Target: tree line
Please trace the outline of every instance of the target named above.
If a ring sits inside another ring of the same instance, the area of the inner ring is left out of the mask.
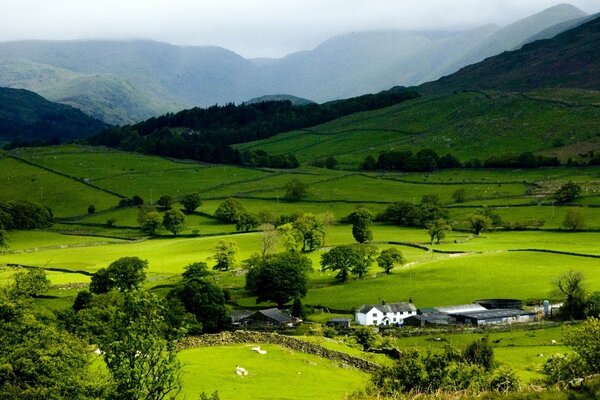
[[[377,158],[370,155],[365,157],[359,168],[368,171],[381,170],[391,170],[409,172],[428,172],[441,169],[460,168],[512,168],[529,169],[545,167],[553,167],[565,165],[571,166],[600,165],[600,156],[591,157],[587,162],[577,162],[570,159],[564,165],[557,157],[551,156],[537,155],[529,151],[518,154],[505,154],[492,156],[484,160],[472,159],[462,162],[451,154],[440,155],[431,149],[422,149],[415,153],[409,150],[394,150],[381,152]]]

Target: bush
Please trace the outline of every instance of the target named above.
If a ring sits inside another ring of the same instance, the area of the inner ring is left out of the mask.
[[[587,375],[589,371],[583,359],[576,353],[571,353],[567,354],[555,354],[550,356],[546,361],[543,367],[543,372],[546,376],[546,381],[551,384],[565,383],[573,379],[583,377]]]

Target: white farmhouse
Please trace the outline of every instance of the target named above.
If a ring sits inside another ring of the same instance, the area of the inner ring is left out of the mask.
[[[416,307],[410,303],[393,303],[389,304],[362,305],[356,312],[355,317],[356,322],[360,325],[395,325],[402,324],[404,319],[417,313]]]

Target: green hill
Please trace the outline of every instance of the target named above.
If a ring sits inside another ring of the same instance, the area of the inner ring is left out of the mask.
[[[440,154],[449,153],[464,161],[475,158],[484,159],[493,155],[531,151],[557,155],[564,159],[600,147],[600,106],[600,93],[592,91],[558,90],[547,90],[528,94],[516,94],[496,92],[467,92],[437,97],[420,98],[383,109],[351,115],[308,129],[279,134],[268,139],[237,145],[240,150],[264,150],[271,154],[294,153],[302,164],[329,156],[335,156],[343,167],[356,168],[367,155],[377,156],[379,152],[395,149],[406,149],[416,151],[429,147]],[[578,143],[583,144],[584,148],[573,146]]]
[[[24,142],[41,141],[61,142],[90,136],[108,128],[107,124],[86,115],[81,111],[67,105],[50,102],[37,94],[29,91],[20,89],[0,88],[0,141],[20,141]]]

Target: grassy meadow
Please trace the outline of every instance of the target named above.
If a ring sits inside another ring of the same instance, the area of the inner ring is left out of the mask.
[[[360,173],[350,170],[329,170],[305,166],[291,171],[208,165],[76,145],[21,149],[0,156],[0,200],[27,199],[51,207],[56,217],[55,225],[45,230],[7,232],[8,248],[0,250],[0,285],[7,284],[20,265],[46,268],[52,287],[45,297],[34,300],[37,304],[58,311],[70,308],[78,291],[89,283],[90,274],[124,256],[137,256],[150,262],[145,287],[162,295],[178,282],[185,266],[201,260],[213,266],[213,248],[222,238],[236,242],[238,267],[232,271],[211,273],[209,279],[231,292],[230,307],[256,307],[255,298],[245,291],[242,262],[260,249],[260,232],[237,233],[234,225],[219,222],[212,216],[222,200],[237,196],[250,212],[289,215],[299,212],[330,213],[334,221],[327,229],[325,248],[308,254],[313,264],[308,293],[302,302],[317,309],[307,318],[321,324],[333,316],[352,316],[354,309],[364,303],[413,301],[418,308],[467,303],[483,298],[557,299],[555,280],[569,270],[584,272],[587,291],[600,291],[600,167],[567,167],[530,170],[448,170],[430,173]],[[218,390],[222,398],[251,399],[270,398],[291,399],[314,398],[333,399],[364,386],[368,375],[322,359],[273,346],[263,346],[269,353],[263,357],[243,345],[184,350],[179,356],[184,365],[184,390],[180,398],[198,398],[200,393]],[[332,246],[354,243],[350,225],[339,221],[362,204],[376,214],[383,212],[388,203],[396,201],[420,202],[422,195],[437,194],[456,226],[440,244],[429,245],[426,230],[375,223],[372,227],[375,245],[381,250],[393,246],[402,252],[407,262],[386,275],[375,263],[361,280],[353,275],[347,283],[336,283],[334,271],[320,272],[320,256]],[[521,379],[530,383],[541,377],[539,368],[549,354],[568,350],[560,344],[560,327],[529,331],[487,332],[494,345],[497,362],[513,367]],[[176,237],[161,227],[152,238],[138,229],[138,207],[116,207],[121,198],[139,195],[149,204],[166,194],[178,199],[188,192],[199,192],[204,200],[196,213],[186,216],[187,228]],[[479,237],[459,228],[466,216],[486,205],[507,221],[545,221],[540,229],[519,231],[484,231]],[[583,186],[583,196],[576,202],[585,212],[585,229],[574,233],[561,228],[568,207],[553,203],[550,194],[568,180]],[[444,333],[394,339],[399,348],[441,348],[447,341],[462,347],[484,333]],[[389,363],[388,358],[365,354],[355,345],[308,335],[303,339],[384,364]],[[308,184],[308,195],[299,202],[286,201],[284,185],[292,178]],[[458,189],[465,189],[465,203],[455,203],[451,194]],[[248,369],[249,376],[242,378],[234,373],[236,364]],[[97,212],[88,215],[87,208],[93,203]],[[353,148],[363,148],[358,141]]]
[[[184,390],[180,398],[198,398],[201,392],[211,393],[217,389],[222,399],[328,399],[337,399],[363,387],[369,377],[366,373],[340,365],[336,362],[297,352],[274,345],[260,345],[268,354],[261,355],[251,350],[254,345],[232,345],[228,346],[210,347],[185,350],[178,355],[183,365],[183,384]],[[235,372],[238,365],[249,371],[247,376],[239,376]]]

